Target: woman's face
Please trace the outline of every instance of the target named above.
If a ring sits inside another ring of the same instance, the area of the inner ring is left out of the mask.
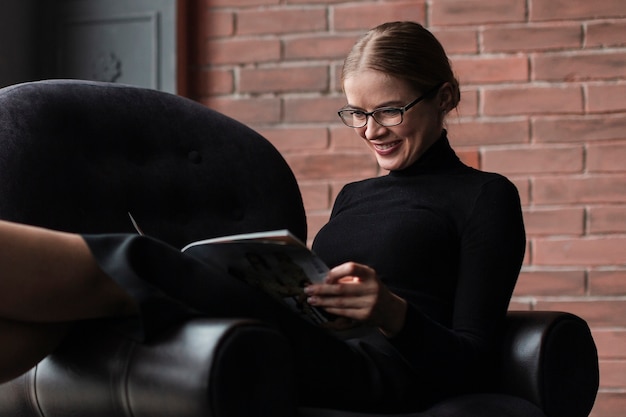
[[[396,126],[386,127],[380,125],[370,115],[365,126],[361,128],[354,128],[357,133],[365,142],[374,154],[380,167],[387,170],[400,170],[406,168],[412,164],[441,136],[445,106],[438,94],[433,93],[431,97],[422,100],[405,112],[402,123]],[[378,71],[368,69],[357,72],[344,79],[344,89],[348,103],[347,107],[369,112],[382,107],[403,107],[414,100],[425,92],[412,90],[406,81],[390,76]]]

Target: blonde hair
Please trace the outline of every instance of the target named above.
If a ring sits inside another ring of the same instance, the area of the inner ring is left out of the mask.
[[[342,72],[342,85],[346,78],[360,70],[367,69],[376,70],[405,81],[417,92],[425,92],[442,83],[449,82],[452,87],[453,94],[451,109],[456,107],[460,100],[460,93],[459,84],[453,72],[448,58],[440,42],[426,29],[418,23],[406,21],[384,23],[372,29],[357,41],[345,59]]]

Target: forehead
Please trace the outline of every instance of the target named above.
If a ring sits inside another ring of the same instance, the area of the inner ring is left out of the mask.
[[[379,71],[367,69],[356,72],[352,74],[344,80],[343,88],[348,102],[351,105],[366,108],[375,107],[395,102],[402,103],[410,98],[413,94],[407,82],[396,77],[391,76]]]

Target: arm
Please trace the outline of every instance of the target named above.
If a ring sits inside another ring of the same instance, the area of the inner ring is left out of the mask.
[[[423,315],[416,306],[409,306],[403,331],[391,341],[408,359],[417,371],[428,376],[434,386],[439,386],[448,391],[464,391],[480,388],[481,378],[488,381],[496,334],[503,322],[511,295],[522,263],[525,247],[525,235],[518,194],[514,186],[505,179],[499,179],[485,184],[476,199],[463,228],[460,232],[461,240],[458,278],[451,327],[445,327]]]

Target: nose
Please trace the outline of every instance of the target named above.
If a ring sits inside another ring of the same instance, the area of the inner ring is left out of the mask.
[[[363,128],[362,134],[364,138],[371,141],[376,139],[380,137],[385,132],[387,128],[381,125],[370,115],[367,119],[366,124]]]

